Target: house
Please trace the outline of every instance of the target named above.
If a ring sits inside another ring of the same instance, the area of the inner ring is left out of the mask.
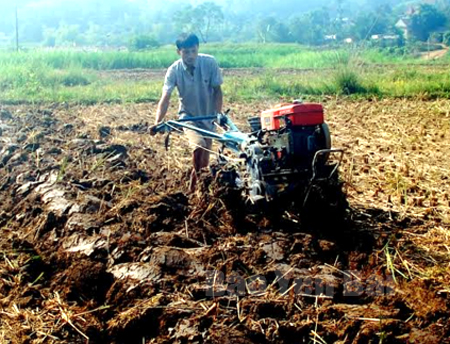
[[[410,29],[411,22],[411,19],[407,17],[402,17],[404,18],[399,19],[395,25],[395,27],[399,29],[402,33],[404,38],[409,40],[410,34],[411,27]]]
[[[400,37],[397,35],[378,34],[377,34],[376,35],[372,35],[371,38],[372,40],[379,41],[385,40],[387,41],[398,40]]]
[[[371,36],[371,41],[374,46],[385,48],[390,47],[396,47],[398,46],[400,41],[400,37],[399,35],[389,34],[376,34]]]
[[[405,12],[403,17],[400,18],[394,26],[402,32],[404,39],[408,40],[411,36],[411,28],[412,20],[411,18],[415,15],[419,14],[420,10],[419,5],[409,6]],[[438,0],[422,0],[421,2],[422,4],[435,5],[438,3]],[[440,29],[435,31],[442,36],[445,31],[449,31],[445,28],[438,28]]]
[[[403,17],[400,18],[395,25],[395,27],[399,29],[402,33],[403,34],[403,38],[407,40],[410,38],[411,29],[411,25],[412,21],[411,18],[415,15],[419,13],[420,9],[418,5],[413,5],[408,7],[404,13]],[[433,2],[433,0],[429,1]]]

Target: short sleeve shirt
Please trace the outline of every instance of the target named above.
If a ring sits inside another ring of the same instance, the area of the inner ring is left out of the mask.
[[[185,113],[189,116],[207,116],[215,114],[214,92],[214,88],[219,86],[223,83],[222,74],[214,57],[206,54],[198,54],[194,67],[193,76],[189,72],[181,59],[173,63],[167,71],[163,88],[163,90],[171,94],[176,87],[179,93],[180,105],[180,113]]]

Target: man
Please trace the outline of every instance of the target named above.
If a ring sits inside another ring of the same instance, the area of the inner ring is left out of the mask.
[[[167,71],[163,88],[162,95],[157,108],[155,125],[150,128],[150,132],[154,135],[154,127],[163,120],[169,107],[171,93],[176,87],[179,93],[180,105],[179,112],[180,118],[202,116],[214,115],[221,112],[223,100],[221,85],[223,82],[221,73],[217,63],[213,56],[198,53],[199,47],[199,40],[197,36],[192,34],[183,34],[176,40],[177,52],[181,58],[172,64]],[[212,140],[203,137],[199,134],[191,130],[184,130],[193,149],[193,169],[191,173],[190,184],[190,192],[194,191],[197,179],[197,172],[209,164],[209,154],[212,144]],[[190,122],[189,123],[203,129],[214,131],[215,127],[211,120]]]

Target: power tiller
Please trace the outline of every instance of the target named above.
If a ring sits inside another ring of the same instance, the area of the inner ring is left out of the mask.
[[[241,188],[243,192],[254,204],[264,200],[269,201],[280,200],[289,195],[294,195],[296,199],[306,202],[312,187],[318,183],[337,178],[337,170],[343,156],[343,149],[331,149],[331,139],[328,125],[324,121],[324,113],[322,105],[311,103],[302,103],[298,101],[291,104],[280,106],[262,112],[258,117],[253,117],[248,120],[252,131],[248,133],[241,132],[231,120],[226,113],[221,113],[216,116],[189,117],[178,120],[169,120],[161,123],[155,128],[155,132],[162,133],[186,129],[195,131],[204,137],[212,139],[221,144],[219,151],[219,168],[228,173],[231,159],[236,167],[236,161],[242,162],[238,167],[233,169],[233,181],[234,187]],[[195,127],[195,121],[211,120],[219,127],[223,129],[221,134]],[[225,155],[227,149],[234,153],[233,158]],[[331,155],[335,155],[335,159],[330,159]]]

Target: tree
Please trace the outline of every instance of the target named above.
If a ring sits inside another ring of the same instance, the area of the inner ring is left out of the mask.
[[[427,4],[423,4],[419,6],[419,11],[413,15],[411,23],[411,27],[412,35],[419,40],[425,41],[429,38],[431,33],[436,29],[443,26],[447,20],[444,14],[441,12],[434,6]]]
[[[321,9],[306,13],[306,14],[292,18],[289,24],[291,35],[291,39],[296,42],[303,44],[315,45],[319,45],[323,43],[327,34],[335,34],[336,30],[331,28],[333,27],[330,17],[328,9],[323,8]]]
[[[308,44],[309,40],[309,35],[308,33],[310,29],[310,19],[305,16],[296,16],[291,19],[289,23],[290,31],[291,36],[293,41],[300,44]]]
[[[446,46],[450,46],[450,31],[448,31],[444,34],[443,38],[443,42]]]
[[[80,33],[79,26],[77,25],[69,25],[65,23],[61,23],[55,33],[56,43],[58,45],[79,45],[84,43],[83,37],[82,37]]]
[[[149,35],[140,35],[133,37],[133,38],[130,43],[130,49],[135,51],[144,50],[151,48],[156,48],[160,45],[158,41],[153,36]]]
[[[85,31],[84,36],[85,40],[87,44],[96,46],[99,45],[106,45],[108,41],[106,41],[108,33],[106,32],[102,26],[90,22],[88,25],[88,29]]]
[[[317,10],[307,13],[307,17],[309,17],[310,24],[309,37],[309,44],[316,45],[323,44],[326,34],[328,34],[331,27],[331,22],[328,10],[326,7],[321,9]]]
[[[389,32],[391,28],[389,26],[389,20],[386,16],[371,12],[368,13],[362,12],[354,19],[354,25],[351,31],[352,36],[360,40],[365,40],[370,38],[374,34],[384,34]]]
[[[191,5],[186,6],[183,10],[176,12],[174,16],[175,21],[180,27],[184,31],[197,32],[204,43],[207,42],[212,31],[217,30],[218,26],[223,22],[224,16],[220,6],[212,2],[205,2],[195,7]]]
[[[256,25],[256,29],[258,41],[263,43],[272,42],[288,42],[290,38],[289,31],[286,26],[282,23],[278,21],[273,17],[267,17],[259,20]]]
[[[43,41],[43,45],[46,47],[55,47],[56,43],[56,34],[55,30],[56,29],[43,27],[43,37],[44,37]]]

